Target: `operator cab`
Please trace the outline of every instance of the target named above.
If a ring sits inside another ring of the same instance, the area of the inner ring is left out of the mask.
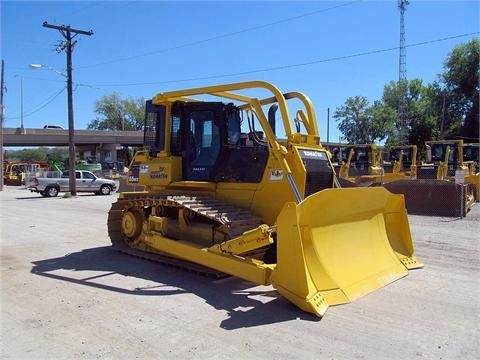
[[[393,161],[399,161],[401,156],[402,156],[402,165],[403,169],[410,168],[414,160],[413,158],[414,154],[413,149],[410,147],[397,147],[392,149],[391,149],[389,153],[390,155],[390,159]]]
[[[429,144],[431,156],[431,160],[435,167],[447,160],[448,164],[447,176],[455,176],[455,171],[459,166],[458,157],[459,148],[458,143],[432,143]],[[445,159],[447,152],[447,147],[449,147],[448,159]]]
[[[262,141],[262,133],[253,131],[248,134],[241,132],[241,109],[233,104],[227,104],[220,102],[192,102],[176,101],[171,104],[170,111],[170,129],[167,129],[167,109],[164,105],[157,106],[148,101],[146,107],[146,119],[144,137],[144,145],[150,148],[150,153],[157,153],[163,151],[172,156],[178,156],[182,158],[183,181],[241,182],[260,182],[268,159],[268,144]],[[170,143],[169,149],[165,149],[167,135]]]

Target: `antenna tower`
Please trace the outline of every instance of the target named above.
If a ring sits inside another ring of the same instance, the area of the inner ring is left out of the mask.
[[[408,122],[407,118],[408,114],[407,103],[407,82],[406,59],[405,34],[404,14],[409,1],[407,0],[398,0],[398,7],[400,11],[400,30],[399,75],[399,80],[398,84],[399,92],[399,103],[398,107],[399,125],[399,139],[402,144],[408,144]]]

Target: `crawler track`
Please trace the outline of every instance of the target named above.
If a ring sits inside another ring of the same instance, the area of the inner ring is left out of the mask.
[[[114,248],[126,254],[160,263],[164,265],[180,268],[211,277],[226,277],[226,274],[180,259],[157,252],[134,240],[126,238],[122,232],[122,217],[124,212],[133,209],[161,208],[165,213],[172,210],[186,209],[192,214],[198,216],[204,221],[210,222],[226,233],[227,238],[234,238],[246,231],[255,228],[263,223],[262,219],[247,210],[238,208],[220,201],[206,197],[190,196],[130,196],[113,203],[108,215],[107,225],[110,239]]]

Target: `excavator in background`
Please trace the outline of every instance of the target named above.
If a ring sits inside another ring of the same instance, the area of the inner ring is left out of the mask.
[[[77,159],[75,161],[75,166],[76,170],[83,170],[90,171],[94,173],[98,176],[103,176],[102,169],[102,164],[95,161],[95,159],[89,159],[85,160]],[[56,172],[60,175],[66,170],[68,170],[69,161],[68,158],[61,160],[63,159],[56,158],[52,156],[47,155],[47,160],[52,170]]]
[[[260,285],[272,285],[280,294],[305,311],[322,317],[329,306],[350,302],[407,275],[409,270],[424,266],[415,256],[403,195],[392,194],[382,187],[340,188],[327,149],[321,144],[313,105],[307,96],[299,92],[282,93],[276,86],[264,81],[251,81],[159,93],[147,102],[144,132],[144,149],[136,152],[129,167],[128,183],[143,186],[144,191],[121,193],[109,211],[107,223],[112,246],[120,251],[211,275],[232,275]],[[278,116],[281,120],[286,138],[278,139]],[[299,105],[299,110],[290,112],[289,104]]]
[[[103,175],[102,172],[102,164],[97,162],[94,160],[76,160],[75,164],[75,168],[78,170],[83,170],[90,171],[100,176]]]
[[[65,162],[62,160],[51,155],[47,154],[47,161],[52,171],[59,173],[56,175],[60,176],[65,170]]]
[[[479,174],[472,171],[472,167],[463,162],[463,151],[464,147],[463,140],[443,140],[441,141],[429,141],[425,142],[427,150],[427,163],[417,166],[417,179],[411,180],[399,180],[386,183],[384,186],[393,193],[404,194],[408,212],[413,214],[462,217],[472,208],[474,202],[478,201],[480,184],[479,179]]]

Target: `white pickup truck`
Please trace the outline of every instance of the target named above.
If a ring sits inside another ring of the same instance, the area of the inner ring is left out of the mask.
[[[75,170],[76,178],[76,192],[92,192],[99,195],[108,195],[116,190],[116,183],[112,180],[97,177],[95,174],[89,171],[81,170]],[[69,181],[69,171],[64,171],[60,178],[51,178],[45,177],[33,178],[33,184],[29,186],[30,191],[38,193],[45,197],[56,197],[59,192],[67,192],[70,190]]]

